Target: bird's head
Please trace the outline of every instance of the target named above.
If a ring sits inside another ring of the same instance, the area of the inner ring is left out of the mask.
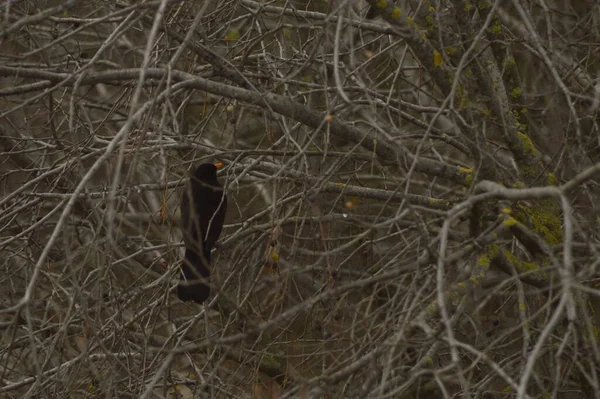
[[[208,183],[217,181],[217,171],[222,165],[222,163],[218,163],[214,164],[210,163],[203,163],[198,166],[195,171],[193,176],[196,180]]]

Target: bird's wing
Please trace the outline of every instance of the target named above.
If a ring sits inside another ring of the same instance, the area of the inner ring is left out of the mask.
[[[204,250],[209,253],[213,248],[221,233],[225,218],[227,206],[227,198],[222,191],[212,191],[210,204],[208,212],[205,212],[205,217],[201,218],[201,228],[204,233]]]

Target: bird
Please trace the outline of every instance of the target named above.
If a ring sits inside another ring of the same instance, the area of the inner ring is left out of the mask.
[[[227,199],[222,186],[217,179],[217,171],[223,164],[203,163],[196,167],[182,196],[181,203],[181,216],[180,223],[184,238],[185,248],[185,255],[181,267],[181,276],[177,288],[177,295],[180,300],[201,303],[205,302],[210,294],[210,287],[208,283],[210,272],[211,251],[220,235],[222,230],[227,208]]]

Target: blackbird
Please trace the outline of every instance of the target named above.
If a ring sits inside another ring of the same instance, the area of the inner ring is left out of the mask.
[[[222,230],[227,206],[227,198],[220,183],[217,179],[217,170],[222,164],[203,163],[197,167],[188,184],[182,196],[181,205],[181,226],[184,237],[185,249],[185,255],[182,265],[182,274],[177,289],[178,298],[183,301],[193,301],[197,303],[204,303],[211,292],[207,281],[210,276],[210,262],[211,252]]]

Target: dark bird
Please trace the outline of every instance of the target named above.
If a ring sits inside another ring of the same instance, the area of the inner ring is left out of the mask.
[[[197,167],[188,184],[182,196],[181,205],[181,226],[183,233],[186,250],[182,266],[182,274],[177,289],[178,298],[183,301],[193,301],[197,303],[203,303],[209,297],[210,289],[208,282],[210,275],[210,262],[211,252],[222,230],[227,207],[227,198],[220,183],[217,179],[217,169],[222,165],[205,163]]]

